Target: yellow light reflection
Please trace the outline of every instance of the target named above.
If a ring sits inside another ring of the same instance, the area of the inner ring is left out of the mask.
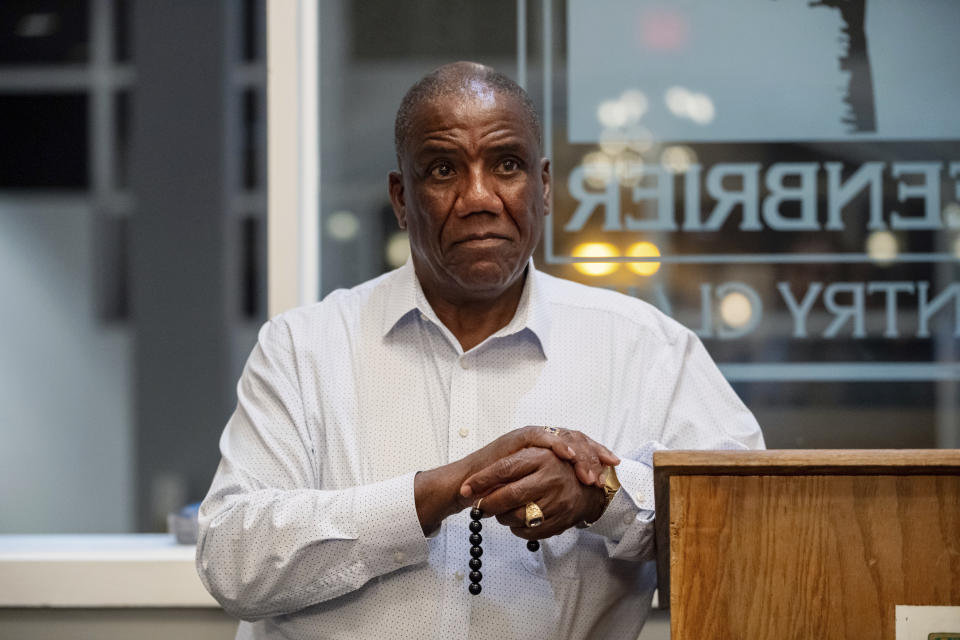
[[[402,266],[407,260],[410,254],[408,235],[406,231],[398,231],[391,234],[387,242],[385,250],[385,255],[388,265],[394,268]]]
[[[628,248],[626,255],[630,257],[659,257],[661,254],[658,248],[653,243],[646,241],[635,243]],[[659,270],[661,262],[632,262],[628,263],[628,268],[635,273],[642,276],[651,276]]]
[[[356,214],[346,210],[333,212],[327,219],[327,230],[329,235],[335,240],[342,242],[346,242],[352,240],[357,236],[359,229],[359,221]]]
[[[617,249],[612,244],[601,242],[588,242],[577,245],[573,250],[572,255],[579,258],[588,257],[616,257],[619,255]],[[614,262],[576,262],[572,264],[576,270],[586,275],[595,276],[602,276],[611,274],[618,269],[619,264]]]
[[[946,204],[943,211],[943,217],[948,227],[954,229],[960,228],[960,203],[955,202],[951,202]]]
[[[866,243],[866,247],[867,253],[871,259],[879,265],[884,266],[891,264],[896,258],[899,252],[899,244],[896,236],[890,231],[883,230],[871,232],[868,237]]]
[[[615,164],[614,171],[620,184],[626,187],[631,187],[639,183],[644,173],[644,166],[643,159],[641,155],[631,150],[624,150],[617,158]]]
[[[608,156],[616,156],[627,148],[627,142],[622,132],[618,129],[604,129],[600,136],[598,144],[602,152]]]
[[[600,151],[586,153],[581,161],[584,171],[584,180],[589,187],[596,189],[605,189],[613,178],[614,170],[614,165],[612,159],[604,153]]]
[[[650,130],[638,125],[626,127],[623,134],[628,145],[632,150],[642,154],[651,150],[654,145],[654,136]]]
[[[750,320],[753,313],[752,305],[748,297],[740,292],[735,291],[729,293],[721,299],[720,308],[720,313],[721,317],[727,326],[734,329],[744,327]]]
[[[665,147],[661,154],[661,162],[662,166],[672,173],[678,174],[686,172],[692,164],[696,163],[697,159],[694,150],[687,146],[679,145]]]

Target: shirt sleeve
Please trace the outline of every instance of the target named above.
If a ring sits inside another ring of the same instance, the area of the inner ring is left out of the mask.
[[[662,411],[654,414],[663,416],[660,437],[622,454],[617,474],[621,487],[599,520],[591,526],[590,531],[603,537],[610,557],[623,560],[642,561],[653,559],[655,534],[654,520],[655,510],[653,474],[653,452],[663,449],[762,449],[765,445],[760,428],[754,417],[727,382],[695,334],[685,333],[685,338],[670,353],[677,363],[671,368],[666,360],[656,370],[666,375],[674,370],[675,380],[672,396],[666,400]],[[658,399],[649,398],[644,400],[655,405]]]
[[[275,320],[264,326],[238,384],[238,405],[220,439],[221,461],[210,489],[200,508],[197,568],[203,584],[229,614],[249,620],[290,613],[358,589],[372,578],[427,560],[428,547],[416,514],[412,473],[373,484],[338,490],[321,490],[313,436],[306,423],[288,330],[283,322]]]

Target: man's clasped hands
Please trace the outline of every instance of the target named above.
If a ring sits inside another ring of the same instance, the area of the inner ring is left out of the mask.
[[[443,519],[481,501],[484,516],[493,516],[520,538],[531,540],[551,537],[583,522],[594,522],[601,516],[606,506],[604,482],[610,467],[619,464],[620,459],[605,447],[579,431],[540,426],[527,426],[507,433],[484,447],[455,462],[416,474],[414,485],[417,511],[424,533],[428,535],[437,529]],[[527,527],[527,506],[534,502],[543,513],[542,525]]]

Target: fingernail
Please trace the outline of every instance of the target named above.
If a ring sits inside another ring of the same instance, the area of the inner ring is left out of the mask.
[[[461,497],[468,498],[472,495],[472,490],[470,486],[468,485],[463,485],[460,490]]]
[[[571,457],[575,457],[576,456],[576,452],[570,447],[568,445],[567,449],[568,453]]]
[[[592,484],[596,482],[597,478],[595,472],[591,469],[588,473],[589,483]]]

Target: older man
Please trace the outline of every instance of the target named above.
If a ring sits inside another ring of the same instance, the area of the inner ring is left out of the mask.
[[[228,611],[246,620],[239,632],[242,637],[333,638],[636,638],[648,610],[652,591],[653,500],[651,454],[657,448],[762,447],[760,430],[693,334],[641,301],[550,277],[536,271],[529,258],[540,238],[549,203],[549,160],[541,156],[539,117],[524,91],[509,79],[480,64],[456,63],[434,71],[409,89],[395,121],[399,170],[390,174],[389,191],[399,225],[409,230],[412,257],[406,266],[347,291],[337,291],[316,305],[285,313],[265,325],[238,387],[239,404],[221,439],[222,462],[202,508],[198,566],[203,582]],[[479,502],[483,517],[480,537],[466,508]]]

